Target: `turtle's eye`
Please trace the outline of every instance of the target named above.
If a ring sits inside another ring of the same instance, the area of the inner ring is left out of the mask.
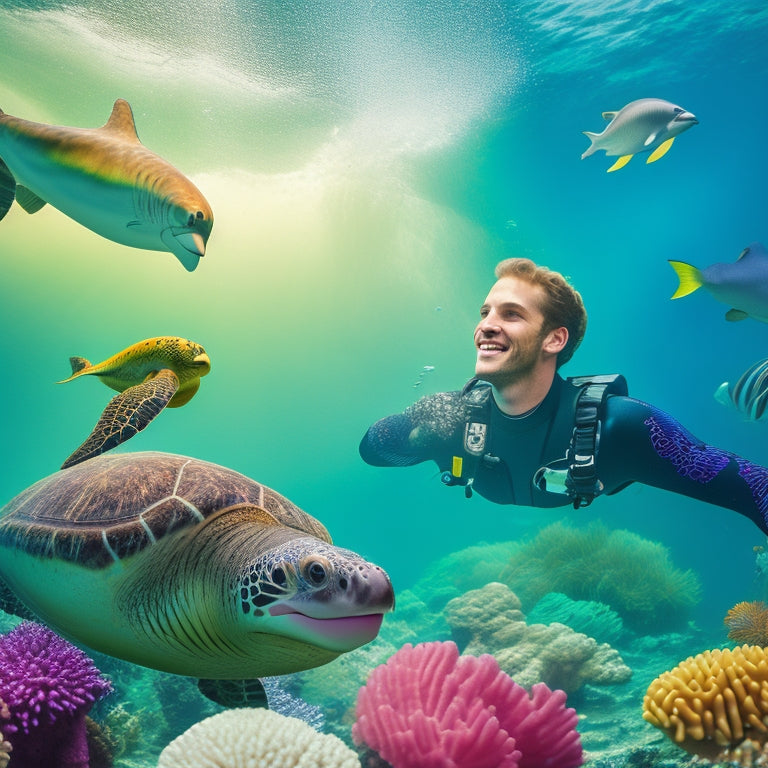
[[[271,573],[271,580],[276,586],[283,587],[287,586],[287,578],[285,572],[282,568],[278,566],[273,569]]]
[[[321,585],[327,580],[327,573],[325,568],[319,561],[313,561],[306,567],[305,572],[309,580],[315,585]]]

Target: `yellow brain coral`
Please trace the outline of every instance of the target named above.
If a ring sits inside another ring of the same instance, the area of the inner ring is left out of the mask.
[[[736,642],[762,646],[768,645],[768,605],[761,601],[741,602],[730,609],[723,621],[729,629],[728,637]]]
[[[768,654],[763,647],[744,645],[738,648],[706,651],[682,662],[673,670],[665,672],[650,685],[643,701],[643,718],[662,730],[679,745],[691,752],[710,758],[725,746],[738,744],[747,737],[765,744],[768,738]]]

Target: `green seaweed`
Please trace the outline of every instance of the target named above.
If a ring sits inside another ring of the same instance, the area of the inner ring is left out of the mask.
[[[689,612],[700,600],[701,588],[698,577],[691,571],[682,571],[672,564],[668,549],[662,545],[625,530],[611,530],[598,521],[582,529],[558,522],[541,530],[535,538],[523,544],[515,553],[500,576],[500,580],[510,586],[520,598],[527,612],[548,592],[560,592],[575,600],[591,600],[605,603],[619,614],[627,627],[638,631],[659,633],[681,627],[687,621]]]
[[[579,632],[594,638],[599,642],[614,645],[621,636],[624,630],[622,620],[618,613],[604,603],[587,600],[574,600],[560,592],[550,592],[537,602],[526,618],[528,624],[540,623],[544,624],[559,623],[566,625]]]

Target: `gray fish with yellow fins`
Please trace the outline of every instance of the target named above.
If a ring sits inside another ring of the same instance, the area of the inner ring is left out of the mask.
[[[676,105],[662,99],[645,98],[631,102],[618,111],[607,111],[602,113],[603,118],[611,122],[602,133],[582,132],[593,142],[580,158],[584,159],[599,150],[604,150],[607,156],[619,156],[618,160],[609,168],[608,173],[617,170],[625,166],[636,153],[651,151],[650,155],[646,162],[651,163],[662,157],[671,147],[676,136],[699,122],[695,115]]]
[[[742,251],[735,263],[716,263],[702,270],[685,262],[670,260],[670,264],[677,274],[679,281],[678,288],[671,298],[676,299],[690,294],[702,286],[717,300],[731,307],[725,316],[726,320],[733,322],[750,317],[761,322],[768,323],[768,252],[760,242],[754,242]]]
[[[69,467],[105,452],[126,441],[142,430],[166,407],[179,407],[187,403],[198,390],[201,378],[210,372],[210,360],[203,347],[196,343],[179,337],[165,336],[151,338],[136,343],[98,364],[92,364],[83,357],[70,357],[72,376],[58,383],[65,383],[86,375],[93,375],[99,378],[109,387],[120,392],[108,404],[88,438],[64,462],[62,469]]]
[[[4,217],[15,199],[26,212],[35,213],[47,203],[94,232],[112,241],[137,248],[172,252],[188,271],[193,271],[204,254],[213,223],[213,214],[209,204],[194,184],[172,165],[143,146],[138,138],[130,105],[124,100],[118,99],[106,124],[96,129],[74,128],[35,123],[0,112],[0,220]]]

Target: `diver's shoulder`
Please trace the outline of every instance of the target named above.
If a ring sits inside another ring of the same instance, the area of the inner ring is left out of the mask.
[[[455,390],[430,394],[424,396],[407,408],[406,413],[415,424],[423,424],[431,426],[434,431],[444,433],[453,429],[456,425],[465,421],[467,413],[467,406],[462,390]]]

